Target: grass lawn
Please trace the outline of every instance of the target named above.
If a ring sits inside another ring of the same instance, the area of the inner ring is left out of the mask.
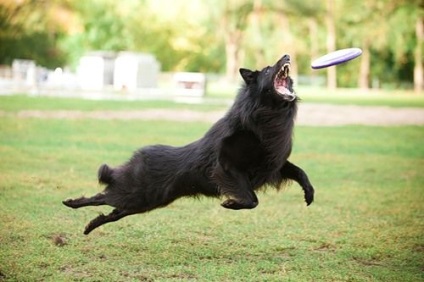
[[[424,145],[424,126],[388,127],[347,126],[343,127],[297,127],[295,133],[295,145],[291,160],[306,170],[316,189],[316,200],[310,207],[306,207],[300,187],[296,183],[278,193],[272,190],[259,194],[260,205],[255,209],[246,211],[232,211],[221,208],[218,199],[182,199],[165,208],[142,215],[135,215],[101,227],[88,236],[82,234],[85,224],[99,213],[111,211],[109,207],[92,207],[73,211],[60,204],[63,199],[96,193],[102,189],[97,183],[96,174],[98,166],[105,162],[113,166],[122,163],[140,146],[155,143],[181,145],[199,138],[209,128],[210,124],[165,122],[97,120],[21,119],[5,116],[0,121],[0,281],[424,281]],[[13,111],[38,105],[41,109],[63,109],[52,102],[46,108],[36,99],[27,104],[5,102],[0,98],[0,109]],[[80,101],[83,109],[91,109],[90,101]],[[71,109],[79,107],[76,100]],[[122,104],[121,109],[133,106]]]
[[[364,90],[349,88],[341,88],[334,90],[329,90],[325,88],[305,86],[299,86],[295,88],[297,95],[301,98],[303,102],[312,103],[324,103],[344,105],[380,106],[399,107],[424,107],[424,95],[419,95],[413,91],[409,90]],[[209,88],[208,97],[225,98],[233,98],[237,89],[237,85],[223,89],[212,84]]]
[[[325,91],[322,89],[318,90],[306,88],[298,91],[299,95],[304,102],[313,103],[325,103],[343,105],[377,106],[402,107],[407,107],[424,108],[424,95],[418,95],[413,92],[392,93],[387,91],[377,92],[369,92],[363,93],[358,90],[353,90],[341,89],[330,92]]]
[[[23,109],[28,110],[71,110],[88,111],[99,110],[139,110],[156,108],[167,109],[173,109],[205,111],[211,111],[227,109],[235,96],[238,88],[234,86],[231,90],[227,90],[224,94],[216,91],[208,94],[203,102],[198,104],[191,104],[177,103],[171,99],[165,100],[137,100],[131,101],[119,100],[85,100],[74,98],[64,98],[22,95],[0,96],[0,110],[8,112],[18,111]],[[346,90],[346,89],[329,92],[319,88],[304,88],[296,90],[303,103],[319,103],[345,105],[377,106],[400,107],[407,107],[424,108],[424,95],[417,95],[412,92],[376,92],[362,93],[357,90]]]
[[[15,95],[5,96],[0,96],[0,110],[8,112],[15,112],[23,109],[28,110],[68,110],[91,111],[98,110],[96,111],[111,110],[115,111],[124,110],[139,110],[155,108],[168,109],[187,109],[203,111],[208,111],[219,110],[228,108],[228,101],[224,100],[219,100],[213,103],[190,104],[184,103],[178,103],[171,100],[136,100],[132,101],[122,100],[93,100],[74,98],[64,98],[41,96]]]

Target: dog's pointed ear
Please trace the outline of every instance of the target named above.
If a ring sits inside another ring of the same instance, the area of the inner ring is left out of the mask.
[[[257,72],[256,71],[252,71],[248,69],[242,68],[240,68],[239,71],[243,79],[246,83],[247,84],[249,84],[255,81],[257,76]]]

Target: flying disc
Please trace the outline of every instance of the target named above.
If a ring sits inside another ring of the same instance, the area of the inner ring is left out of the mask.
[[[311,66],[314,69],[319,69],[329,67],[335,65],[341,64],[356,58],[362,54],[362,50],[359,48],[348,48],[346,49],[341,49],[327,54],[316,59],[312,61]]]

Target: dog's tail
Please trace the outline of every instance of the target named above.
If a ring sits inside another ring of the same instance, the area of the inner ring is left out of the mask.
[[[113,181],[113,174],[112,176],[113,170],[106,164],[102,164],[104,165],[101,165],[98,171],[98,177],[99,183],[107,184],[111,184]]]

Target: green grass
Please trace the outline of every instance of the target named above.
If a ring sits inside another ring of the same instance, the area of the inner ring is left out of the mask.
[[[206,111],[224,110],[229,107],[229,103],[234,99],[237,91],[237,87],[230,91],[226,90],[225,94],[218,92],[209,93],[203,103],[195,104],[190,104],[178,103],[172,100],[136,100],[132,101],[124,100],[83,100],[75,98],[40,97],[36,96],[20,95],[0,96],[0,111],[15,112],[23,109],[28,110],[77,110],[81,111],[122,110],[139,110],[155,108]],[[304,88],[297,89],[297,93],[302,100],[302,103],[320,103],[344,105],[378,106],[401,107],[409,107],[424,108],[424,95],[417,95],[412,92],[376,92],[362,93],[357,90],[339,90],[327,92],[319,88]]]
[[[424,107],[424,95],[420,95],[413,91],[403,90],[372,90],[366,91],[354,88],[350,89],[345,88],[341,88],[334,90],[329,90],[325,88],[303,86],[299,86],[295,89],[298,96],[306,103],[321,103],[343,105],[379,106],[400,107],[416,107],[420,108]],[[209,86],[208,97],[224,98],[231,99],[233,98],[238,87],[235,85],[231,87],[223,88],[213,84]]]
[[[367,92],[363,93],[356,89],[349,90],[345,89],[341,89],[327,92],[322,89],[314,89],[307,88],[298,90],[298,93],[304,102],[309,103],[323,103],[341,105],[379,106],[384,106],[400,108],[401,107],[407,107],[424,108],[424,95],[418,95],[413,92],[403,92],[401,93],[397,92],[393,93],[388,91],[374,92]]]
[[[424,146],[424,126],[392,127],[373,127],[357,126],[335,127],[296,127],[295,145],[291,160],[306,170],[316,189],[316,200],[309,208],[304,205],[302,191],[296,183],[278,193],[272,190],[259,194],[260,204],[255,210],[232,211],[221,208],[218,199],[182,199],[165,208],[142,215],[135,215],[101,227],[88,236],[82,234],[85,224],[99,213],[111,211],[106,207],[91,207],[79,210],[70,210],[60,203],[64,198],[95,194],[102,189],[96,182],[97,167],[102,163],[117,165],[128,159],[133,151],[143,145],[158,143],[181,145],[199,138],[209,128],[209,124],[135,121],[22,119],[0,116],[0,281],[422,281],[424,277],[424,190]],[[23,109],[46,100],[42,99],[33,103],[13,106],[13,110]],[[87,101],[78,101],[88,110]],[[56,109],[51,105],[46,109]]]
[[[70,98],[66,97],[60,98],[56,97],[30,96],[21,94],[23,95],[18,95],[0,96],[0,110],[10,112],[14,112],[25,109],[26,110],[70,110],[89,111],[118,110],[139,110],[155,108],[166,109],[187,109],[203,111],[208,111],[219,110],[228,108],[228,101],[215,101],[206,103],[196,104],[179,103],[171,100],[136,100],[132,101],[126,100],[84,100],[76,98]]]

